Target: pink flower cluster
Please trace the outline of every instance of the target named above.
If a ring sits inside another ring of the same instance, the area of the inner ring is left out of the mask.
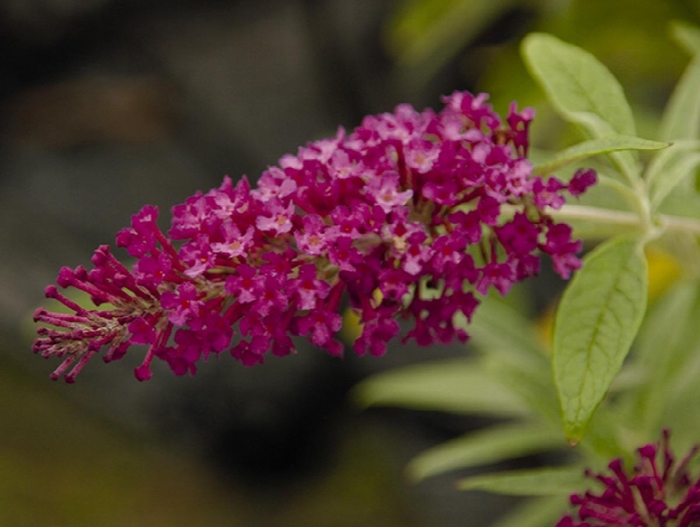
[[[194,373],[198,360],[227,350],[245,365],[261,364],[268,351],[281,357],[295,351],[291,336],[304,336],[333,355],[341,355],[344,346],[335,337],[342,325],[341,302],[345,299],[360,318],[363,332],[353,345],[357,354],[383,355],[388,342],[399,333],[398,317],[410,318],[414,324],[407,336],[424,345],[469,337],[453,320],[458,312],[468,319],[491,285],[504,295],[513,284],[540,271],[538,251],[550,254],[556,271],[566,279],[579,265],[580,241],[572,241],[570,226],[556,223],[544,211],[564,205],[563,191],[576,197],[597,180],[594,171],[579,171],[567,185],[555,178],[534,177],[527,155],[529,124],[535,114],[530,108],[518,113],[514,103],[504,124],[485,101],[488,96],[457,92],[444,98],[445,107],[438,113],[402,105],[393,112],[367,118],[349,136],[341,129],[334,138],[315,141],[264,172],[254,189],[244,177],[236,185],[227,177],[220,188],[197,194],[173,208],[172,227],[166,236],[157,225],[157,208],[148,205],[132,218],[132,226],[117,234],[117,244],[137,260],[129,270],[103,246],[94,253],[92,270],[62,268],[57,284],[85,291],[99,309],[85,309],[49,286],[45,294],[69,307],[71,315],[38,309],[34,318],[43,324],[33,350],[65,359],[52,376],[72,382],[88,360],[106,346],[105,361],[121,358],[132,343],[149,346],[143,364],[135,370],[138,380],[149,379],[154,356],[167,362],[175,374]]]
[[[664,430],[661,444],[648,444],[638,449],[639,462],[634,468],[633,473],[629,475],[618,458],[608,465],[612,475],[586,474],[603,484],[604,490],[598,494],[587,492],[583,495],[573,494],[570,499],[572,504],[577,507],[580,521],[566,516],[558,522],[556,527],[697,527],[700,523],[700,478],[692,480],[686,468],[699,449],[694,447],[677,465],[669,446],[669,432]],[[662,464],[656,462],[660,454]]]

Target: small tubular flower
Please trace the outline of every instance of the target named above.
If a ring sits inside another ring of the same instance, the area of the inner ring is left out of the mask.
[[[414,321],[406,337],[425,345],[467,339],[466,331],[453,325],[457,314],[470,319],[482,296],[493,286],[504,295],[515,283],[539,272],[539,253],[550,254],[556,271],[566,279],[581,264],[575,254],[581,249],[567,225],[555,223],[546,210],[562,206],[565,192],[577,196],[596,181],[594,171],[579,172],[569,184],[533,175],[527,156],[529,124],[535,114],[530,108],[519,112],[513,103],[504,122],[486,103],[487,95],[456,92],[443,98],[444,109],[417,111],[408,105],[399,105],[394,112],[368,117],[350,135],[340,128],[335,137],[312,142],[265,171],[254,189],[243,176],[236,184],[227,176],[220,187],[190,197],[172,209],[172,226],[166,234],[159,229],[157,208],[148,204],[132,218],[131,226],[117,234],[117,245],[137,261],[128,269],[104,245],[95,253],[93,270],[62,268],[57,284],[86,292],[96,305],[91,310],[76,303],[52,286],[45,293],[72,311],[71,315],[38,309],[34,319],[42,324],[33,349],[43,356],[64,359],[51,377],[71,381],[92,357],[105,348],[104,360],[122,358],[132,344],[149,346],[135,374],[140,381],[150,378],[153,358],[166,362],[176,375],[195,372],[198,361],[226,351],[246,365],[262,364],[268,352],[282,356],[294,352],[293,336],[304,336],[333,355],[341,355],[339,311],[343,298],[359,316],[364,330],[353,346],[358,354],[381,355],[400,330],[399,317]]]

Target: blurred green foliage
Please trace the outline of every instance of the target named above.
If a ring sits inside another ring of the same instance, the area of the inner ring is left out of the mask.
[[[700,24],[700,2],[696,0],[672,0],[665,2],[649,0],[502,0],[402,0],[385,26],[387,49],[396,61],[395,74],[397,80],[410,94],[421,90],[432,81],[433,77],[450,69],[459,68],[463,78],[472,79],[477,73],[477,90],[488,92],[497,111],[504,112],[511,100],[537,108],[538,116],[533,126],[535,146],[554,148],[565,146],[580,138],[570,131],[563,134],[565,126],[547,107],[544,97],[526,71],[518,51],[521,38],[528,32],[540,31],[552,34],[589,51],[608,66],[624,87],[635,113],[641,137],[655,137],[654,128],[671,91],[686,64],[686,58],[669,36],[672,20],[691,25]]]
[[[567,43],[547,33],[531,33],[522,40],[523,60],[549,103],[529,101],[531,83],[520,79],[521,68],[513,67],[508,50],[498,53],[482,84],[495,83],[497,107],[507,97],[554,110],[557,120],[545,111],[542,137],[549,148],[563,148],[576,138],[588,140],[539,163],[539,167],[577,165],[585,153],[600,172],[599,194],[585,197],[586,206],[569,204],[553,216],[576,226],[581,218],[601,224],[585,234],[596,240],[608,236],[610,223],[633,234],[616,235],[588,255],[558,304],[552,347],[539,340],[526,314],[490,296],[466,327],[479,354],[460,363],[414,367],[371,379],[356,388],[360,403],[426,408],[414,401],[403,383],[413,386],[413,394],[433,390],[438,398],[424,397],[433,410],[474,412],[442,402],[467,396],[471,401],[481,389],[472,379],[502,391],[496,415],[520,414],[511,422],[466,435],[426,451],[409,464],[409,475],[418,480],[443,472],[514,459],[538,450],[550,451],[581,443],[567,458],[568,466],[472,476],[458,482],[459,489],[532,496],[563,495],[560,510],[549,500],[536,501],[512,512],[500,525],[551,525],[566,507],[565,494],[591,486],[580,477],[584,466],[598,469],[617,456],[628,462],[635,447],[658,439],[662,428],[672,428],[675,442],[685,448],[697,440],[698,377],[700,343],[698,329],[700,208],[694,180],[700,161],[700,30],[687,22],[673,21],[680,16],[700,13],[690,2],[653,3],[620,1],[615,3],[575,2],[555,16],[541,18],[536,26],[566,37]],[[652,254],[662,246],[682,268],[673,286],[662,276]],[[602,194],[620,194],[623,204],[609,208]],[[665,282],[665,295],[655,288],[648,304],[647,283]],[[632,138],[637,136],[662,141],[654,144]],[[460,370],[468,370],[460,387],[457,378]],[[556,432],[563,424],[564,432],[557,441]]]

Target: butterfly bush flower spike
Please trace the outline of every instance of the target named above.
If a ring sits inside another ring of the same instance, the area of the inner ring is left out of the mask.
[[[637,450],[638,462],[630,473],[618,458],[608,465],[609,474],[594,474],[587,471],[587,476],[600,483],[604,489],[598,493],[589,491],[584,494],[573,494],[569,500],[578,510],[578,520],[571,516],[564,516],[555,527],[697,527],[700,523],[700,478],[693,479],[688,470],[688,465],[699,449],[696,445],[678,464],[669,447],[669,431],[664,431],[660,443],[645,445]]]
[[[33,349],[42,355],[64,360],[51,376],[72,382],[91,357],[103,351],[104,361],[121,359],[132,345],[147,345],[142,364],[135,370],[138,380],[149,379],[154,358],[165,361],[176,375],[194,374],[199,361],[226,351],[247,366],[262,363],[269,352],[282,357],[294,351],[293,337],[301,336],[334,355],[342,354],[343,346],[337,337],[341,324],[341,300],[358,314],[363,330],[353,347],[358,354],[381,355],[400,331],[399,318],[414,324],[405,336],[425,345],[468,339],[466,331],[454,323],[457,314],[468,320],[491,286],[504,295],[514,284],[540,271],[540,252],[552,256],[555,270],[565,279],[582,264],[576,256],[582,243],[572,239],[570,226],[556,223],[546,211],[563,206],[565,192],[577,197],[597,179],[592,169],[578,172],[569,183],[534,175],[527,157],[529,125],[534,114],[530,108],[519,112],[514,104],[504,122],[485,101],[488,96],[457,92],[444,98],[442,111],[417,111],[408,105],[399,105],[394,112],[368,117],[350,135],[340,129],[335,137],[310,143],[266,170],[253,188],[245,177],[234,183],[228,176],[219,188],[196,194],[172,209],[172,225],[166,234],[158,227],[158,210],[149,204],[132,218],[131,226],[117,234],[117,244],[137,261],[128,269],[104,245],[95,252],[93,270],[63,268],[57,285],[85,292],[95,305],[86,309],[50,285],[45,295],[63,304],[70,314],[38,309],[34,318],[42,324]]]

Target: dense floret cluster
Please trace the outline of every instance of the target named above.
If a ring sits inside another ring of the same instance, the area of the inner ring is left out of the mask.
[[[580,241],[572,241],[570,226],[554,222],[545,210],[562,207],[564,190],[576,197],[596,180],[594,171],[579,171],[569,183],[534,176],[527,157],[529,124],[535,112],[528,108],[519,113],[514,103],[504,123],[485,102],[486,96],[458,92],[444,98],[445,107],[438,113],[402,105],[393,112],[367,118],[349,136],[341,129],[334,138],[315,141],[264,172],[254,189],[244,177],[235,184],[227,177],[220,188],[195,195],[173,208],[172,226],[167,236],[157,226],[158,209],[146,205],[116,238],[136,262],[129,270],[102,245],[93,256],[93,270],[62,268],[57,285],[84,290],[101,309],[85,309],[50,286],[45,293],[70,308],[71,315],[38,309],[34,318],[43,324],[33,350],[65,359],[51,377],[72,381],[88,360],[106,346],[105,361],[121,358],[132,344],[148,345],[144,363],[135,370],[138,380],[149,379],[154,356],[167,362],[175,374],[194,373],[198,360],[227,350],[245,365],[261,364],[268,351],[281,357],[294,351],[292,336],[304,336],[333,355],[341,355],[344,346],[335,337],[341,326],[341,299],[360,316],[363,331],[353,346],[358,354],[383,355],[388,342],[399,333],[398,317],[411,318],[414,326],[406,336],[423,345],[467,338],[467,333],[453,321],[459,312],[467,320],[491,285],[504,295],[513,284],[540,271],[539,251],[551,255],[556,272],[566,279],[579,265]]]
[[[599,493],[587,492],[583,495],[575,494],[570,497],[571,503],[578,508],[579,521],[568,515],[558,522],[556,527],[696,527],[700,525],[700,478],[692,479],[688,471],[688,464],[698,451],[696,446],[677,464],[669,446],[669,432],[664,430],[661,444],[647,444],[638,449],[639,462],[629,475],[619,458],[608,465],[611,475],[587,473],[587,475],[601,483],[605,489]]]

